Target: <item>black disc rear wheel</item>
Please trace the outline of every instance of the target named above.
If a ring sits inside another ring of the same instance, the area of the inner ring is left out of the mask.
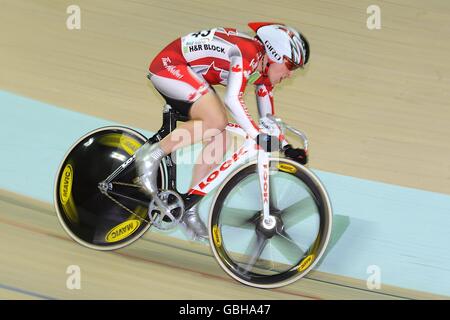
[[[66,155],[59,168],[55,183],[54,200],[57,215],[66,232],[75,240],[81,244],[94,249],[103,250],[111,250],[123,247],[138,239],[150,226],[148,215],[148,205],[150,200],[147,195],[143,193],[136,182],[136,170],[133,162],[113,180],[113,190],[106,195],[100,191],[98,185],[127,160],[148,140],[140,133],[125,127],[104,127],[88,133],[76,142]],[[162,162],[157,184],[161,187],[165,187],[165,166]]]

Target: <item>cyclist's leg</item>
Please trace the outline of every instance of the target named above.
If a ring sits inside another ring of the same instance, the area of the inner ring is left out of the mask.
[[[158,143],[151,146],[147,144],[137,152],[136,157],[138,170],[143,187],[154,197],[157,191],[156,186],[156,175],[160,161],[164,156],[181,148],[214,136],[223,131],[228,123],[224,106],[220,99],[202,77],[196,74],[186,65],[168,65],[176,59],[155,59],[150,68],[152,83],[170,105],[179,112],[190,117],[189,121],[185,122]],[[192,210],[186,212],[182,222],[193,232],[196,238],[207,238],[207,229],[199,217],[194,207]]]
[[[195,163],[191,185],[196,183],[206,175],[223,157],[224,151],[226,147],[225,137],[226,131],[224,130],[228,122],[224,106],[219,97],[211,90],[209,93],[203,96],[193,104],[189,114],[191,120],[178,129],[188,131],[192,138],[191,143],[202,141],[206,141],[206,146],[203,147],[201,154]],[[187,233],[194,239],[206,241],[208,237],[208,230],[206,226],[200,218],[198,212],[198,205],[194,205],[191,209],[186,211],[183,218],[182,223],[186,228]],[[181,144],[177,144],[174,149],[179,148]],[[182,142],[181,146],[188,145]],[[177,134],[176,130],[172,133]]]
[[[187,146],[202,141],[206,142],[194,166],[193,175],[191,186],[195,185],[209,172],[221,162],[226,151],[227,147],[226,131],[225,128],[228,122],[225,107],[222,101],[212,89],[211,91],[201,97],[189,107],[189,112],[184,104],[182,107],[178,101],[169,100],[166,96],[166,101],[175,105],[178,110],[183,113],[187,112],[191,120],[184,123],[161,141],[160,146],[167,153],[173,152],[179,148]]]
[[[178,149],[205,140],[209,139],[221,133],[225,128],[228,122],[225,109],[219,97],[211,90],[209,92],[199,97],[192,105],[189,112],[190,120],[177,127],[175,130],[160,141],[160,145],[166,154],[172,153]]]
[[[217,105],[220,101],[209,85],[202,77],[198,75],[188,66],[180,61],[179,57],[174,56],[170,57],[156,58],[152,63],[150,67],[150,79],[154,86],[174,109],[187,116],[191,115],[191,108],[197,109],[198,108],[204,109],[206,105],[217,111]],[[203,124],[202,117],[197,118],[197,113],[193,111],[194,117],[189,121],[184,123],[158,143],[152,145],[146,144],[136,152],[136,156],[138,173],[141,179],[140,180],[145,190],[153,197],[158,191],[156,185],[156,179],[161,159],[168,154],[173,152],[180,148],[202,140],[202,130],[197,134],[193,134],[196,127],[201,128]],[[213,125],[217,125],[216,121]]]
[[[204,143],[202,150],[197,159],[194,166],[191,183],[191,188],[198,184],[202,179],[218,165],[222,162],[224,156],[228,148],[230,140],[226,130],[224,130]]]
[[[209,139],[223,132],[228,122],[225,109],[222,102],[211,87],[206,83],[202,77],[195,74],[188,66],[182,65],[178,65],[171,69],[170,76],[165,71],[164,74],[159,73],[151,77],[152,82],[157,90],[162,94],[168,104],[182,114],[189,116],[190,120],[184,123],[159,142],[158,146],[165,155],[173,152],[180,148],[205,140]],[[208,231],[205,225],[199,217],[197,207],[195,206],[185,212],[182,222],[190,236],[194,239],[205,240],[208,236]],[[195,166],[194,177],[194,181],[200,179],[199,175],[206,174],[210,166],[209,162],[202,162]],[[183,75],[182,79],[173,79],[178,74]]]
[[[225,128],[228,122],[224,105],[218,96],[212,90],[203,96],[192,105],[189,114],[191,120],[184,123],[161,141],[160,145],[166,154],[176,151],[179,148],[187,146],[202,141],[206,142],[194,166],[191,183],[191,187],[197,184],[208,173],[221,162],[226,151],[227,147],[227,137]]]

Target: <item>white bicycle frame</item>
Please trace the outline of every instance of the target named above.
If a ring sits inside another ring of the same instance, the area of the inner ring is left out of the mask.
[[[270,214],[270,193],[269,176],[270,168],[269,164],[270,152],[265,151],[238,125],[230,122],[225,129],[229,132],[245,138],[244,142],[237,151],[233,153],[230,157],[217,166],[200,182],[188,191],[187,196],[193,195],[204,196],[213,190],[218,186],[232,173],[245,163],[250,161],[256,157],[261,196],[263,200],[263,226],[267,229],[272,229],[275,225],[275,219]],[[307,151],[308,145],[308,141],[306,135],[302,132],[284,123],[281,119],[277,118],[270,114],[267,114],[265,120],[261,122],[261,130],[272,134],[275,127],[276,135],[284,134],[287,129],[302,140],[303,148]],[[103,181],[99,183],[99,189],[106,194],[111,187],[111,181],[123,170],[136,159],[134,154],[108,177]],[[173,219],[169,209],[158,197],[155,202],[165,214]],[[288,144],[285,140],[281,144]]]
[[[269,162],[270,152],[266,152],[258,145],[254,139],[250,138],[244,130],[238,125],[229,122],[226,131],[245,137],[245,141],[236,152],[235,152],[223,162],[214,169],[200,182],[195,186],[189,190],[188,194],[195,194],[203,196],[209,193],[222,183],[227,177],[242,165],[256,157],[257,159],[257,167],[261,196],[263,200],[263,226],[267,229],[272,229],[275,225],[275,219],[270,214],[270,207]],[[302,139],[303,145],[306,151],[308,145],[307,139],[304,133],[283,123],[280,119],[276,118],[271,115],[267,115],[268,118],[280,127],[282,134],[286,128]]]

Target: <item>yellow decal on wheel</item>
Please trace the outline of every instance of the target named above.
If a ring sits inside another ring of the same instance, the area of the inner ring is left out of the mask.
[[[129,155],[133,155],[136,151],[142,144],[140,142],[133,138],[128,136],[117,133],[112,133],[102,136],[99,140],[100,144],[116,148],[119,148],[123,150],[129,154]]]
[[[73,176],[73,170],[71,165],[67,164],[64,169],[61,177],[60,184],[60,199],[62,204],[65,205],[68,201],[70,197],[72,188]]]
[[[130,137],[122,135],[120,138],[120,144],[123,149],[130,155],[133,155],[141,145],[141,143]]]
[[[297,168],[294,166],[289,164],[283,163],[279,163],[277,166],[278,169],[285,172],[290,173],[295,173],[297,172]]]
[[[134,219],[132,220],[128,220],[118,225],[109,231],[105,238],[107,242],[111,243],[113,242],[117,242],[124,239],[128,237],[132,234],[138,229],[140,225],[140,221]]]
[[[314,260],[315,256],[312,254],[310,255],[309,255],[304,259],[303,259],[299,265],[298,269],[296,269],[300,272],[301,272],[308,268]]]
[[[78,223],[78,215],[76,207],[73,200],[72,193],[73,179],[74,175],[73,168],[69,163],[64,168],[61,177],[59,185],[60,201],[67,218],[73,223],[76,224]]]
[[[213,239],[216,246],[216,247],[220,247],[221,245],[221,240],[220,231],[217,225],[214,225],[213,228]]]

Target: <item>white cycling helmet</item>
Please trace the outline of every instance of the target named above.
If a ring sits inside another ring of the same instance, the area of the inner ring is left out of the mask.
[[[248,23],[249,27],[255,31],[257,37],[264,45],[268,56],[273,62],[280,63],[287,61],[290,69],[295,69],[299,67],[303,67],[307,64],[309,57],[309,43],[305,37],[293,28],[277,23],[253,22],[255,23]]]

